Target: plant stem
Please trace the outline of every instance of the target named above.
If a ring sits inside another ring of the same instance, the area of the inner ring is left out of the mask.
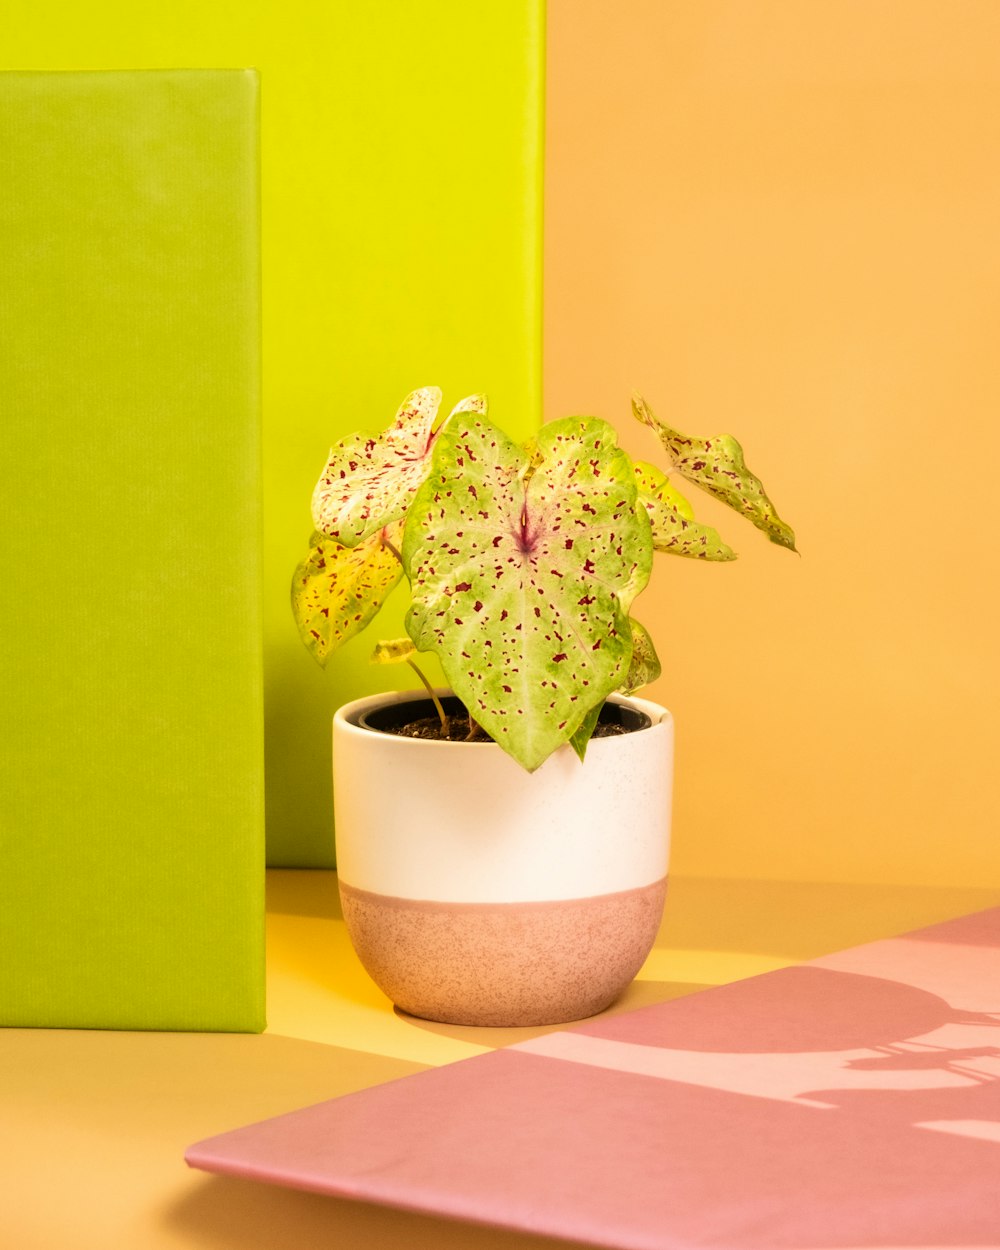
[[[387,530],[383,528],[380,537],[381,544],[389,550],[396,558],[401,565],[403,564],[402,558],[399,551],[387,536]]]
[[[412,660],[408,658],[407,662],[420,679],[424,686],[435,707],[440,720],[443,732],[447,737],[448,729],[448,719],[444,711],[441,703],[424,674]]]

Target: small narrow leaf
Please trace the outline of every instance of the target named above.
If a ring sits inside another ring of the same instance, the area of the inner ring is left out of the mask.
[[[417,652],[411,640],[407,637],[398,639],[378,641],[370,657],[370,664],[385,665],[404,663],[410,661]]]
[[[491,737],[530,771],[576,731],[590,710],[625,679],[631,654],[628,606],[649,577],[652,549],[648,518],[636,505],[637,492],[631,467],[610,426],[595,419],[571,418],[542,427],[535,450],[538,465],[529,476],[530,458],[484,417],[461,413],[445,427],[435,447],[432,472],[415,497],[404,531],[403,556],[414,596],[406,627],[418,650],[435,650],[455,692]]]
[[[661,674],[661,665],[651,637],[646,629],[634,618],[630,618],[633,645],[632,656],[628,673],[624,682],[620,688],[621,693],[627,696],[632,694],[642,687],[656,680]]]
[[[320,665],[324,666],[334,650],[363,629],[378,612],[388,594],[401,578],[403,570],[398,558],[384,542],[381,530],[354,548],[344,547],[321,534],[314,534],[310,553],[295,571],[292,586],[292,607],[302,640]],[[384,537],[396,547],[401,540],[401,523],[386,530]]]
[[[792,551],[796,549],[793,531],[777,514],[760,481],[746,466],[741,446],[732,436],[725,434],[706,439],[693,438],[682,434],[661,422],[640,395],[634,394],[632,404],[634,416],[655,432],[670,456],[673,465],[681,475],[748,519],[773,542]]]
[[[582,722],[570,739],[570,744],[582,763],[585,759],[587,748],[598,722],[605,700],[601,699],[587,714]]]
[[[633,465],[639,490],[639,505],[645,509],[650,521],[654,550],[684,557],[718,562],[735,560],[736,555],[715,529],[694,520],[690,504],[670,483],[660,470],[643,462]]]
[[[415,390],[403,401],[390,428],[378,437],[357,432],[334,446],[313,494],[312,509],[315,529],[348,547],[354,547],[391,522],[404,517],[412,497],[429,468],[431,451],[437,435],[432,429],[441,399],[441,390],[435,386]]]
[[[526,459],[527,463],[523,473],[524,478],[529,477],[542,462],[544,458],[539,449],[537,438],[530,438],[522,444],[522,450]]]
[[[686,518],[678,510],[659,500],[640,496],[640,502],[649,516],[654,549],[661,552],[696,559],[719,562],[735,560],[737,555],[724,541],[714,528]]]

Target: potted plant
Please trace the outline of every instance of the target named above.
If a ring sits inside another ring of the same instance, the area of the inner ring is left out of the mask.
[[[396,583],[406,576],[412,593],[404,638],[377,644],[374,661],[411,663],[428,690],[355,701],[337,711],[334,721],[335,812],[341,897],[352,943],[375,982],[406,1012],[451,1023],[500,1025],[558,1023],[596,1013],[610,1004],[633,978],[654,943],[666,892],[674,725],[666,709],[633,696],[661,671],[651,637],[629,612],[649,577],[655,551],[714,562],[736,558],[714,529],[698,522],[672,479],[682,477],[741,513],[776,543],[794,551],[794,540],[732,437],[690,438],[662,423],[638,395],[633,413],[657,435],[667,456],[666,470],[628,458],[609,423],[579,416],[546,424],[527,445],[514,444],[488,417],[485,396],[469,396],[439,422],[440,390],[430,387],[410,393],[383,434],[356,434],[334,447],[313,495],[314,538],[293,582],[293,607],[303,641],[321,665],[339,645],[369,624]],[[433,692],[414,661],[421,651],[437,655],[451,691]]]

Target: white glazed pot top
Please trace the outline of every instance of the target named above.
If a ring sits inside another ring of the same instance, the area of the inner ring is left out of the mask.
[[[372,731],[357,724],[359,716],[380,705],[422,697],[412,691],[357,700],[340,708],[334,719],[334,789],[338,868],[341,880],[359,890],[406,899],[477,903],[587,898],[647,886],[666,877],[669,851],[674,720],[666,709],[642,699],[619,699],[650,717],[650,728],[591,741],[583,765],[569,745],[561,747],[531,775],[493,743],[430,742]]]

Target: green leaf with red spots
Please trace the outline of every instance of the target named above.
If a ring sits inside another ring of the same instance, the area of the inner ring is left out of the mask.
[[[694,511],[688,499],[676,489],[665,474],[657,467],[645,461],[634,461],[633,466],[641,501],[645,502],[644,497],[652,497],[666,504],[676,510],[687,520],[694,520]]]
[[[673,486],[660,470],[643,462],[637,462],[634,467],[639,493],[639,502],[646,510],[650,521],[654,550],[685,557],[718,562],[735,560],[736,554],[722,539],[716,530],[695,520],[689,502]]]
[[[633,644],[628,674],[617,691],[627,696],[633,694],[639,689],[657,679],[661,673],[661,665],[648,631],[634,618],[629,618]],[[582,763],[585,757],[587,746],[598,723],[605,700],[601,700],[587,715],[569,741]]]
[[[606,700],[602,699],[587,713],[580,725],[568,741],[582,763],[585,759],[587,748],[598,723],[600,715]]]
[[[649,577],[653,547],[646,512],[636,508],[637,490],[630,461],[618,447],[613,427],[597,419],[571,418],[543,426],[530,456],[482,416],[467,412],[452,419],[437,439],[431,473],[416,495],[404,530],[403,555],[414,595],[406,627],[418,650],[434,650],[454,691],[490,736],[530,771],[536,768],[577,730],[590,710],[626,679],[633,647],[627,609]]]
[[[636,418],[655,432],[670,456],[672,465],[681,475],[748,519],[773,542],[792,551],[796,550],[793,531],[778,515],[761,482],[746,466],[741,446],[732,436],[725,434],[706,439],[691,438],[660,422],[641,396],[635,394],[632,402],[633,412]]]
[[[348,437],[331,449],[330,456],[315,489],[312,504],[315,529],[351,548],[392,522],[404,517],[415,492],[429,469],[430,457],[437,434],[433,429],[442,394],[436,386],[416,390],[405,398],[388,430],[374,437],[363,432]],[[486,396],[476,395],[463,400],[454,411],[486,412]]]
[[[379,611],[387,596],[400,579],[403,571],[399,559],[383,538],[397,548],[401,540],[402,524],[398,522],[384,531],[380,531],[353,548],[346,547],[319,533],[313,535],[311,551],[295,572],[292,585],[292,607],[302,640],[319,664],[324,667],[333,651],[364,628]]]
[[[631,695],[660,676],[660,657],[656,655],[656,649],[648,632],[637,620],[629,619],[632,635],[632,654],[627,675],[616,691],[623,695]],[[600,703],[591,708],[570,740],[570,745],[580,757],[580,763],[584,761],[587,746],[597,726],[605,700],[601,699]]]
[[[629,670],[625,680],[619,688],[620,693],[628,696],[654,681],[661,675],[661,665],[650,634],[639,622],[631,617],[630,622],[633,644]]]

